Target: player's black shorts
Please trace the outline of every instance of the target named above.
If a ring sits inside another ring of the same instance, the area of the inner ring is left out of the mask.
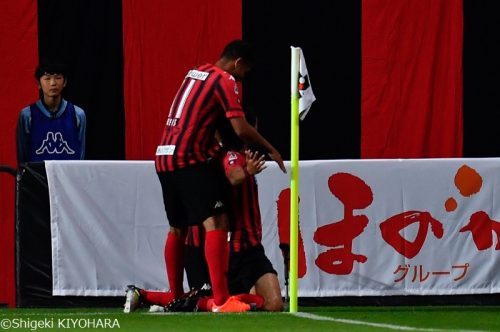
[[[254,286],[258,279],[267,273],[272,273],[277,274],[266,255],[262,245],[258,245],[236,253],[231,253],[230,258],[228,276],[229,290],[231,294],[235,294],[248,293],[253,286]]]
[[[195,225],[200,224],[209,217],[217,215],[226,212],[226,205],[228,194],[228,183],[217,159],[212,162],[202,163],[169,172],[159,172],[158,175],[161,185],[163,194],[163,199],[168,220],[170,225],[177,228],[184,228],[190,225]]]

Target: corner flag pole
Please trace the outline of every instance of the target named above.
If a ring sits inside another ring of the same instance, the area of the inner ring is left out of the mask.
[[[300,55],[300,48],[291,47],[291,171],[290,224],[290,292],[289,296],[290,300],[289,312],[296,313],[298,309],[298,217],[299,213],[298,206],[299,180],[299,93],[298,86]]]

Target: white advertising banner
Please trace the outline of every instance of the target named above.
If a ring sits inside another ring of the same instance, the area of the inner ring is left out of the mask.
[[[73,295],[114,296],[123,295],[126,285],[135,283],[151,289],[167,289],[164,255],[164,247],[168,226],[163,208],[161,188],[158,181],[153,162],[85,161],[45,161],[49,190],[51,221],[53,288],[53,295]]]
[[[299,296],[428,295],[491,293],[500,293],[500,274],[496,273],[500,262],[500,194],[500,158],[480,159],[350,160],[300,161],[299,272]],[[66,161],[46,162],[51,211],[54,295],[122,295],[127,283],[153,289],[168,289],[163,254],[168,223],[164,212],[160,186],[152,162]],[[263,222],[263,244],[283,284],[283,257],[279,248],[280,243],[288,242],[289,202],[289,175],[281,173],[274,163],[268,163],[268,168],[258,176],[259,198]]]

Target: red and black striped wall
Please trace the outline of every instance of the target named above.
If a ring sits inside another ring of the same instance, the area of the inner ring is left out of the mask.
[[[277,124],[288,120],[288,106],[283,102],[289,95],[286,81],[289,77],[288,68],[278,65],[280,59],[288,57],[288,45],[301,46],[304,50],[312,85],[318,99],[306,119],[301,123],[300,150],[301,159],[364,158],[490,157],[500,156],[500,140],[495,130],[500,101],[497,97],[500,47],[499,38],[500,24],[496,18],[495,4],[485,0],[401,1],[376,0],[294,3],[289,6],[258,1],[243,1],[243,35],[255,42],[262,53],[260,65],[255,68],[250,86],[252,101],[260,114],[262,128],[288,157],[289,126]]]
[[[258,55],[258,63],[245,82],[245,104],[257,114],[259,129],[282,153],[285,159],[289,157],[290,61],[290,45],[303,47],[312,84],[317,100],[301,126],[301,159],[468,157],[488,157],[500,155],[500,139],[495,126],[498,111],[500,21],[496,18],[494,2],[483,0],[361,0],[329,1],[203,0],[183,1],[157,0],[18,0],[5,3],[0,14],[0,56],[3,78],[0,82],[0,164],[15,166],[15,126],[20,109],[36,99],[38,94],[33,75],[38,60],[65,61],[71,70],[65,96],[85,109],[88,117],[87,159],[152,159],[170,102],[187,68],[193,65],[216,59],[225,43],[241,36],[255,44]],[[14,179],[9,175],[0,172],[0,303],[14,303],[14,262],[13,224]]]
[[[241,2],[232,0],[198,0],[194,1],[136,0],[21,0],[5,3],[0,14],[0,41],[3,79],[1,83],[0,163],[15,167],[15,130],[18,114],[21,108],[36,100],[39,95],[33,73],[38,61],[66,62],[70,68],[68,85],[65,91],[65,97],[83,108],[87,115],[87,159],[152,159],[164,122],[169,103],[189,66],[215,60],[227,41],[241,37]],[[15,303],[14,274],[14,181],[11,175],[0,173],[0,303]]]

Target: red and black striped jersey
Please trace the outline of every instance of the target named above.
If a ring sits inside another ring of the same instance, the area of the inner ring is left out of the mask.
[[[215,132],[219,123],[225,118],[244,117],[244,113],[241,104],[241,97],[235,79],[230,74],[211,64],[206,64],[188,72],[175,97],[170,109],[160,144],[157,148],[155,162],[157,172],[171,171],[205,161],[214,156],[220,148],[215,138]]]
[[[255,176],[247,176],[243,183],[232,187],[231,206],[231,232],[230,248],[232,252],[238,252],[257,245],[261,244],[262,236],[262,228],[260,211],[258,199],[258,188]],[[234,151],[229,151],[225,153],[223,160],[223,165],[227,176],[233,167],[246,167],[246,160],[245,155]]]

